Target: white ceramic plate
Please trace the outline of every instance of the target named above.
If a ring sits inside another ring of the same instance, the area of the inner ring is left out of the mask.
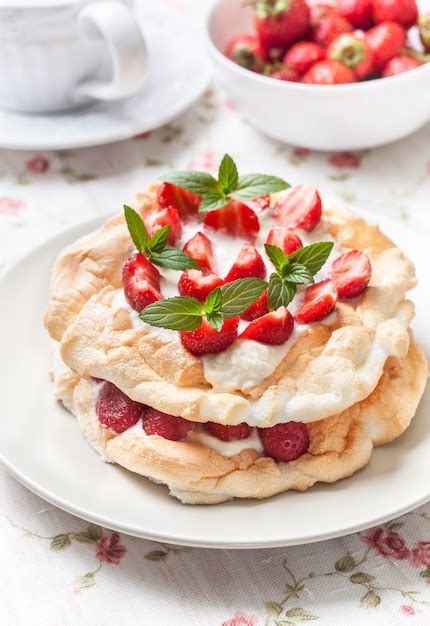
[[[167,495],[167,489],[116,466],[103,463],[85,441],[74,418],[52,399],[52,387],[47,374],[50,363],[48,337],[42,325],[42,315],[47,301],[49,276],[54,259],[63,247],[100,224],[100,220],[73,228],[51,240],[17,264],[3,279],[0,285],[1,320],[0,331],[0,410],[2,422],[0,441],[0,459],[9,472],[36,494],[70,513],[118,531],[163,542],[206,547],[231,548],[271,547],[313,542],[354,532],[405,513],[430,499],[430,394],[428,389],[410,428],[397,440],[374,451],[369,465],[354,476],[331,485],[318,485],[304,493],[289,492],[263,501],[235,501],[213,506],[185,506]],[[418,339],[429,355],[428,314],[430,299],[428,293],[428,240],[408,232],[404,225],[380,219],[382,228],[398,242],[416,263],[420,284],[412,296],[418,308],[414,327]]]
[[[138,4],[139,17],[148,47],[149,61],[149,73],[142,88],[138,94],[123,101],[98,104],[71,112],[46,115],[27,115],[0,109],[0,148],[34,150],[60,149],[93,146],[121,140],[156,129],[176,117],[192,104],[203,92],[209,83],[211,72],[200,35],[187,19],[162,7],[156,0],[147,1]]]

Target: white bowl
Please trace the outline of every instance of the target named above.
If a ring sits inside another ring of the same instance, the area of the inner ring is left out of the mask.
[[[268,136],[294,145],[317,150],[354,150],[374,147],[400,139],[412,133],[430,121],[430,63],[393,77],[351,84],[335,85],[311,85],[277,80],[246,70],[225,57],[223,53],[228,42],[236,35],[252,31],[252,8],[241,0],[218,0],[209,13],[207,23],[207,35],[210,53],[215,67],[215,78],[229,95],[245,118],[258,129]]]

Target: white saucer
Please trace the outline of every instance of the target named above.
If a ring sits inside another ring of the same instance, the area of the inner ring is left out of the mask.
[[[0,331],[0,408],[1,414],[0,461],[14,477],[38,495],[72,514],[118,531],[162,542],[206,547],[227,548],[272,547],[312,542],[348,534],[401,515],[430,499],[430,392],[428,388],[410,428],[397,440],[374,451],[369,465],[352,477],[330,485],[318,485],[304,493],[290,492],[262,501],[235,501],[213,506],[187,506],[168,496],[167,489],[116,466],[105,464],[86,442],[74,418],[54,401],[48,374],[50,363],[48,336],[42,325],[42,317],[48,295],[48,283],[53,261],[63,247],[99,224],[98,220],[71,229],[44,244],[15,266],[0,283],[1,320]],[[412,293],[418,312],[414,325],[417,339],[430,355],[428,313],[430,302],[428,287],[428,240],[407,231],[404,225],[380,218],[381,226],[416,262],[420,286]]]
[[[138,4],[139,17],[148,47],[149,57],[149,73],[142,89],[137,95],[120,102],[97,103],[90,107],[70,112],[48,115],[26,115],[0,109],[0,148],[31,150],[63,149],[93,146],[130,138],[138,134],[153,130],[165,124],[180,114],[198,98],[209,84],[211,73],[210,66],[205,54],[204,45],[194,27],[184,17],[166,9],[152,1]]]

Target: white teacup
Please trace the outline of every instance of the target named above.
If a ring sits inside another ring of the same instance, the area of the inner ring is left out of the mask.
[[[0,106],[16,110],[39,113],[66,110],[97,100],[113,100],[123,98],[133,94],[141,87],[146,73],[146,47],[139,25],[133,11],[133,0],[0,0]]]

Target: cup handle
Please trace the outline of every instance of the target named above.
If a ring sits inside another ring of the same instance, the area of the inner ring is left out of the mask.
[[[136,18],[130,8],[119,2],[110,0],[88,4],[79,13],[78,18],[80,28],[84,35],[91,38],[97,35],[102,36],[108,46],[112,61],[113,76],[111,81],[86,80],[79,85],[79,93],[99,100],[114,100],[127,97],[134,93],[141,87],[146,76],[147,62],[147,50],[143,36]]]

